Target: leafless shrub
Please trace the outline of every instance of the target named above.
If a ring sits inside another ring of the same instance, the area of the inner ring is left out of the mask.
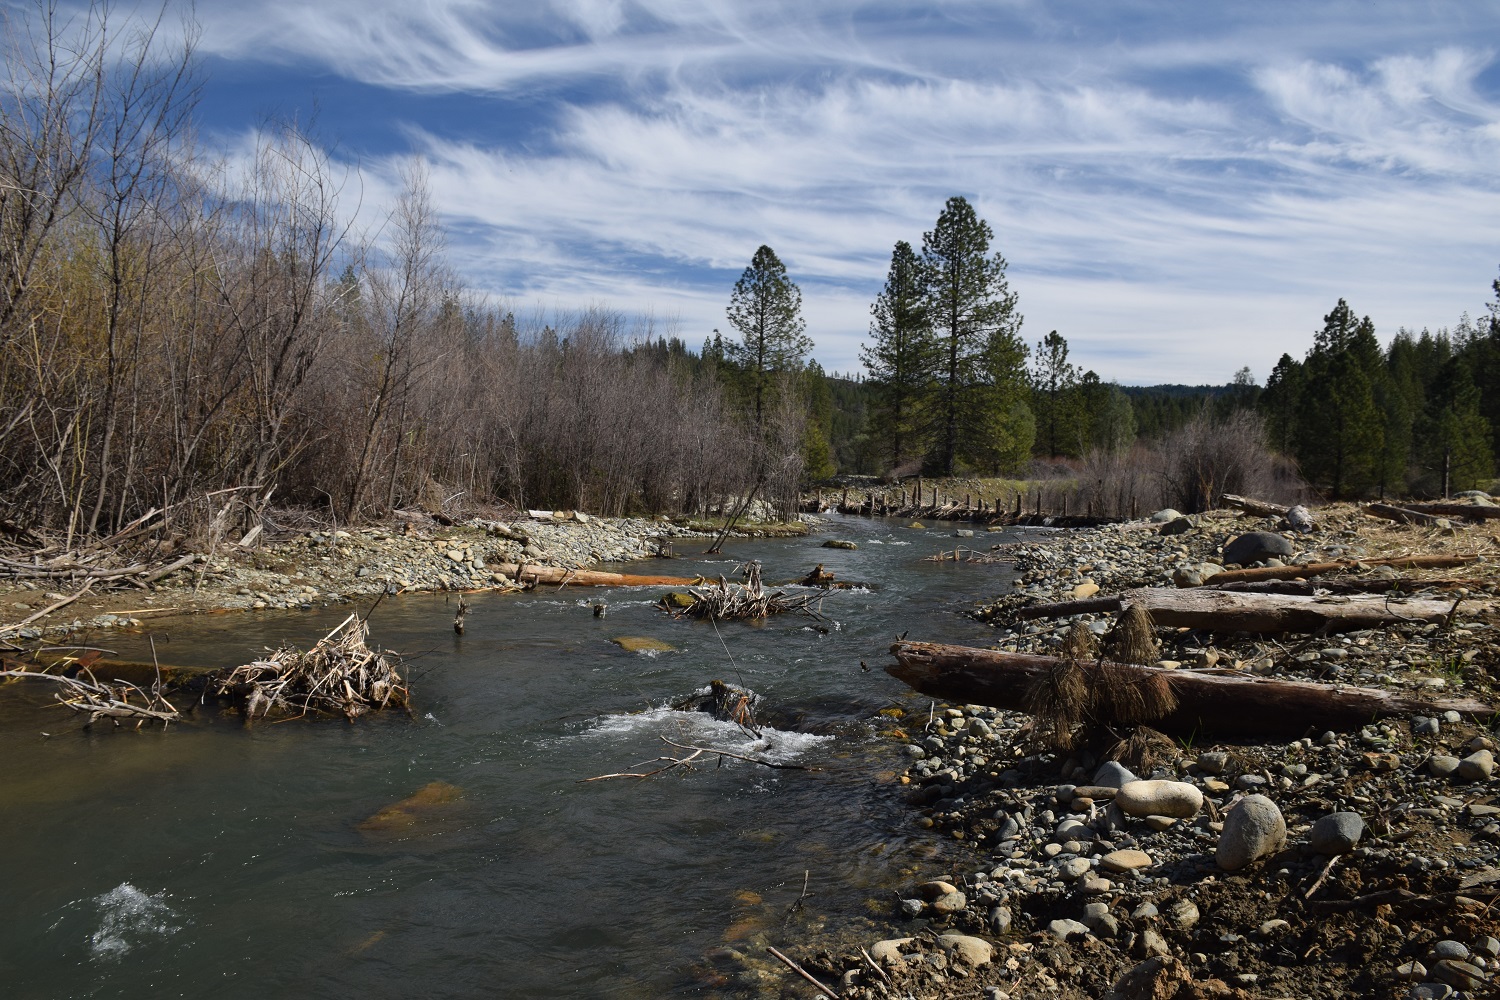
[[[1191,514],[1209,509],[1225,491],[1290,504],[1305,498],[1306,488],[1290,462],[1269,449],[1260,417],[1251,411],[1239,410],[1220,420],[1207,408],[1159,442],[1137,445],[1125,453],[1096,449],[1086,456],[1078,473],[1078,497],[1072,502],[1080,509],[1086,507],[1101,515],[1130,517],[1169,507]]]

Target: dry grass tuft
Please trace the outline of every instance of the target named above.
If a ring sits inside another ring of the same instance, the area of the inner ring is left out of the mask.
[[[1101,742],[1110,736],[1119,741],[1118,733],[1125,728],[1136,727],[1162,718],[1176,709],[1178,702],[1167,676],[1132,665],[1102,660],[1089,663],[1070,657],[1051,669],[1032,686],[1026,698],[1026,711],[1033,716],[1035,737],[1044,745],[1064,751]]]
[[[1124,664],[1152,664],[1160,658],[1160,646],[1155,636],[1154,627],[1149,611],[1138,605],[1126,606],[1117,616],[1114,625],[1105,638],[1104,647],[1111,659]]]
[[[1162,733],[1147,726],[1137,726],[1123,739],[1118,741],[1106,751],[1105,758],[1118,761],[1137,773],[1143,773],[1176,756],[1177,746],[1171,739]]]

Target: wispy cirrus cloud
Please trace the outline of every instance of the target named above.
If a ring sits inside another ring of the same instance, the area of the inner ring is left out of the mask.
[[[566,0],[513,10],[475,2],[293,4],[278,2],[201,9],[207,52],[243,68],[262,64],[359,82],[374,102],[349,101],[339,113],[379,115],[379,93],[421,95],[422,105],[399,124],[404,144],[357,150],[377,192],[387,188],[399,158],[414,150],[428,159],[437,203],[452,227],[454,259],[474,285],[521,302],[564,308],[598,303],[676,317],[690,343],[722,323],[729,286],[760,242],[774,245],[804,288],[804,305],[825,366],[851,369],[894,240],[919,242],[949,194],[966,194],[994,226],[1033,339],[1056,327],[1101,375],[1132,381],[1219,380],[1246,363],[1263,375],[1283,350],[1300,355],[1320,317],[1342,295],[1383,329],[1449,323],[1481,302],[1494,269],[1500,129],[1494,53],[1469,43],[1497,19],[1471,6],[1431,6],[1421,19],[1338,2],[1276,14],[1140,2],[1110,9],[1038,3],[905,5],[849,2],[806,7],[775,3]],[[485,126],[483,115],[531,122],[524,134]]]

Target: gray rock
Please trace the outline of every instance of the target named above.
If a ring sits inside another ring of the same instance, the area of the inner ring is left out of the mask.
[[[1070,937],[1083,937],[1090,934],[1090,928],[1085,924],[1079,921],[1070,919],[1056,919],[1049,923],[1048,930],[1059,939],[1066,940]]]
[[[1434,979],[1448,984],[1458,989],[1469,990],[1482,983],[1487,979],[1486,972],[1471,962],[1449,959],[1444,959],[1437,962],[1431,971]]]
[[[1429,952],[1429,956],[1431,960],[1453,959],[1462,961],[1468,959],[1470,955],[1469,949],[1463,943],[1450,939],[1444,939],[1435,942]]]
[[[1500,940],[1492,936],[1485,936],[1477,941],[1474,948],[1475,952],[1491,958],[1500,957]]]
[[[1460,760],[1457,767],[1457,773],[1460,780],[1473,781],[1481,781],[1488,780],[1493,772],[1494,764],[1494,757],[1490,750],[1481,749]]]
[[[1295,550],[1290,542],[1279,534],[1261,531],[1252,531],[1239,535],[1226,544],[1223,551],[1223,562],[1244,565],[1277,557],[1287,557],[1295,554]]]
[[[1159,911],[1155,904],[1149,901],[1144,901],[1137,906],[1131,913],[1132,919],[1148,919],[1157,917]]]
[[[1096,770],[1093,781],[1093,785],[1101,787],[1119,789],[1127,783],[1139,780],[1128,768],[1116,761],[1106,761]]]
[[[1194,527],[1193,521],[1185,516],[1180,516],[1161,524],[1157,534],[1164,536],[1171,536],[1185,534]]]
[[[1412,987],[1408,992],[1407,996],[1413,1000],[1446,1000],[1454,994],[1453,988],[1445,983],[1421,983]]]
[[[1140,932],[1138,939],[1138,947],[1144,956],[1166,958],[1171,956],[1171,951],[1162,935],[1153,927],[1148,927]]]
[[[993,946],[988,942],[980,938],[956,933],[946,933],[938,937],[938,942],[950,956],[968,966],[975,967],[990,963],[993,956]]]
[[[1214,775],[1221,775],[1227,770],[1230,758],[1228,753],[1223,751],[1208,751],[1200,754],[1197,760],[1198,767],[1206,773]]]
[[[1149,520],[1154,523],[1166,523],[1183,516],[1179,511],[1171,508],[1165,508],[1154,513],[1150,516]]]
[[[1397,978],[1408,981],[1421,981],[1428,975],[1427,967],[1420,962],[1413,960],[1398,966],[1395,972]]]
[[[1285,517],[1285,523],[1289,529],[1302,533],[1311,533],[1315,527],[1313,518],[1309,510],[1304,505],[1295,505],[1289,509]]]
[[[1001,905],[996,905],[989,910],[986,920],[991,932],[997,935],[1005,934],[1010,929],[1013,918],[1009,908]]]
[[[1411,720],[1411,731],[1414,736],[1434,736],[1439,735],[1441,728],[1438,718],[1419,716],[1414,716]]]
[[[1179,930],[1186,931],[1192,929],[1198,922],[1200,918],[1200,910],[1191,899],[1182,898],[1175,901],[1168,906],[1165,916],[1168,921]]]
[[[1460,762],[1458,758],[1447,755],[1434,755],[1426,762],[1429,773],[1437,777],[1445,778],[1453,776],[1458,770]]]
[[[1213,562],[1197,562],[1178,567],[1173,573],[1173,581],[1176,586],[1184,588],[1201,586],[1213,577],[1225,572],[1223,566]]]
[[[905,961],[900,950],[910,945],[914,940],[911,936],[902,938],[888,939],[877,942],[869,948],[870,955],[876,961],[888,965],[901,964]]]
[[[1075,881],[1090,872],[1092,866],[1088,858],[1075,858],[1065,861],[1059,868],[1059,876],[1069,881]]]
[[[1325,855],[1340,855],[1352,851],[1364,835],[1365,823],[1358,813],[1344,811],[1325,815],[1315,823],[1309,836],[1309,844],[1315,852]]]
[[[922,914],[925,908],[924,902],[919,899],[908,898],[901,900],[900,905],[903,916],[910,918],[914,918]]]
[[[1256,793],[1241,800],[1226,814],[1216,850],[1216,863],[1224,871],[1237,871],[1259,859],[1274,853],[1282,848],[1286,839],[1285,822],[1280,810],[1272,800]]]

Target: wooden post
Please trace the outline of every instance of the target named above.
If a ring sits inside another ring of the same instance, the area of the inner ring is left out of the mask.
[[[1065,490],[1062,495],[1061,502],[1062,506],[1061,513],[1063,517],[1067,517],[1067,494]]]

